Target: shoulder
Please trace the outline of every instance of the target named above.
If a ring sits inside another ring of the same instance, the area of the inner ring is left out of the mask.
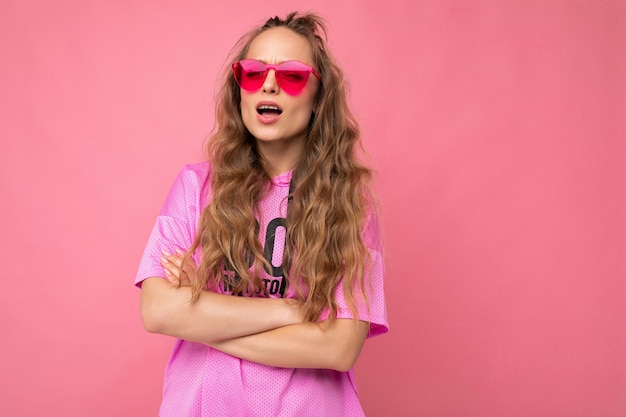
[[[189,209],[193,208],[193,211],[199,211],[205,206],[209,195],[209,184],[210,166],[209,162],[200,162],[197,163],[185,165],[178,174],[170,190],[161,214],[165,215],[175,213],[183,209]]]
[[[209,181],[210,169],[210,163],[208,161],[185,165],[180,171],[175,181],[173,188],[180,188],[188,194],[194,194],[199,192],[205,188]]]
[[[191,181],[198,183],[205,183],[209,177],[210,171],[210,164],[207,160],[203,162],[201,162],[190,164],[185,165],[182,169],[179,174],[179,178],[185,179]]]

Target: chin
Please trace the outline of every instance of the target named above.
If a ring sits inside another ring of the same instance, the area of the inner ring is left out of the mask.
[[[281,136],[277,134],[268,133],[260,132],[252,132],[252,136],[258,141],[267,142],[279,141],[282,140]]]
[[[298,136],[299,135],[288,134],[272,129],[259,129],[251,132],[253,136],[256,140],[266,142],[288,141]]]

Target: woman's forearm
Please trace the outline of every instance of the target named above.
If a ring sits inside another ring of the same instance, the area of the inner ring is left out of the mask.
[[[289,325],[260,333],[209,344],[216,349],[236,357],[270,366],[294,368],[309,368],[332,369],[345,372],[352,368],[360,353],[369,329],[369,323],[357,320],[345,319],[338,319],[332,322],[316,323],[304,323]]]
[[[141,301],[141,314],[144,327],[150,332],[163,334],[186,340],[208,344],[258,333],[302,322],[302,313],[297,302],[293,300],[262,298],[239,297],[203,291],[197,302],[191,303],[191,287],[179,287],[161,278],[156,277],[144,280],[142,284]]]

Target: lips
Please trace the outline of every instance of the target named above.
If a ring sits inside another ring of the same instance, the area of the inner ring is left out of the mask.
[[[275,106],[263,105],[258,107],[257,108],[257,113],[262,115],[267,113],[280,114],[282,113],[282,110]]]
[[[283,112],[282,108],[273,102],[259,102],[256,107],[257,114],[257,118],[260,122],[265,124],[272,123],[278,120]]]

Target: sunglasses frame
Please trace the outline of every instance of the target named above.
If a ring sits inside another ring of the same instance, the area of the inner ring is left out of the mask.
[[[274,70],[276,82],[280,88],[290,95],[299,95],[305,87],[311,73],[321,82],[321,77],[314,67],[296,60],[285,61],[277,65],[273,64],[267,64],[255,59],[244,59],[233,63],[232,68],[235,80],[242,89],[249,92],[255,92],[261,89],[268,75],[270,70]],[[301,81],[296,82],[288,79],[286,73],[307,73],[307,76]],[[243,77],[246,73],[257,72],[262,75],[258,79],[243,81]],[[248,64],[259,66],[253,71],[247,71],[245,67]]]

